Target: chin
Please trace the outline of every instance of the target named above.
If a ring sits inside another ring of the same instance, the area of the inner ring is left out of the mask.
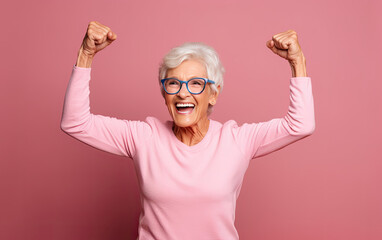
[[[175,113],[175,115],[173,115],[173,120],[176,126],[184,128],[186,127],[190,127],[195,125],[196,123],[197,125],[197,118],[196,120],[194,116],[188,116],[182,115]]]
[[[174,123],[179,127],[188,127],[192,126],[196,124],[195,120],[189,119],[190,118],[179,117],[175,116],[174,118],[173,116]]]

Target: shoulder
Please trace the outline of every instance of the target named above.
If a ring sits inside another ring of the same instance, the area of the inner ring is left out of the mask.
[[[169,132],[169,130],[171,130],[172,125],[172,121],[166,120],[161,120],[157,118],[152,116],[147,116],[144,122],[151,128],[152,133],[163,134]]]
[[[255,123],[244,123],[239,125],[236,120],[229,120],[223,123],[220,123],[220,130],[222,134],[227,134],[231,135],[235,138],[239,137],[243,135],[253,134],[253,133],[258,127],[259,123],[253,122]]]
[[[145,118],[145,122],[152,127],[157,129],[160,128],[164,128],[168,125],[170,121],[165,121],[161,120],[156,117],[152,116],[149,116]]]
[[[222,123],[214,120],[211,120],[214,125],[214,127],[217,129],[221,129],[219,130],[224,131],[230,129],[237,128],[238,126],[237,122],[234,120],[229,120]]]
[[[221,136],[222,135],[226,135],[226,134],[230,135],[234,135],[238,127],[238,125],[236,121],[234,120],[229,120],[224,122],[220,122],[213,120],[211,120],[213,128],[214,128],[214,132],[219,132]]]
[[[145,118],[145,122],[150,125],[154,125],[153,126],[160,124],[159,125],[163,122],[162,121],[155,117],[151,116],[148,116]]]

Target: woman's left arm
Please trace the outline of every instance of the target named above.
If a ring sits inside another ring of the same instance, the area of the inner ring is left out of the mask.
[[[298,140],[300,140],[312,134],[315,129],[315,122],[314,105],[311,78],[307,76],[306,69],[305,59],[297,39],[296,31],[290,30],[288,31],[274,35],[271,40],[267,41],[266,45],[276,54],[288,60],[292,71],[292,76],[290,79],[290,102],[287,114],[281,118],[276,118],[265,122],[245,124],[240,127],[235,128],[236,139],[245,152],[249,151],[251,158],[260,157],[282,148]]]
[[[314,101],[313,98],[312,85],[310,77],[292,77],[290,80],[290,102],[287,113],[283,118],[275,118],[265,122],[251,123],[250,124],[246,123],[239,127],[235,125],[233,129],[235,137],[243,152],[248,153],[250,158],[254,158],[266,155],[282,148],[292,143],[302,139],[314,133],[315,127]]]

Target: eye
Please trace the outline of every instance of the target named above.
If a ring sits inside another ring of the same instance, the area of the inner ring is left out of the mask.
[[[179,85],[179,82],[175,79],[170,79],[166,80],[166,85]]]
[[[204,80],[198,79],[193,79],[191,80],[190,80],[189,84],[192,85],[196,86],[200,86],[204,85]]]

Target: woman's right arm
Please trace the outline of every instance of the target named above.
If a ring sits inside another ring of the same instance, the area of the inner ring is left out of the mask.
[[[91,65],[94,55],[91,55],[91,49],[88,49],[84,43],[78,54],[76,65],[73,67],[71,76],[66,91],[61,122],[61,129],[71,136],[91,146],[101,150],[123,156],[127,156],[131,158],[135,155],[136,149],[136,145],[139,144],[141,138],[151,135],[151,127],[145,122],[137,121],[123,120],[112,117],[92,114],[90,108],[89,94],[90,94],[89,84],[91,77]],[[103,41],[100,40],[97,45],[102,45],[106,41],[105,38],[109,33],[98,23],[91,22],[85,37],[84,42],[95,37],[103,37]],[[92,33],[94,36],[87,36]]]
[[[123,120],[112,117],[92,114],[90,108],[89,96],[90,92],[89,87],[91,68],[85,68],[73,66],[72,72],[66,92],[60,128],[69,135],[91,146],[104,151],[122,156],[126,156],[131,158],[135,155],[136,149],[136,144],[140,138],[142,133],[149,133],[150,128],[146,122]]]

